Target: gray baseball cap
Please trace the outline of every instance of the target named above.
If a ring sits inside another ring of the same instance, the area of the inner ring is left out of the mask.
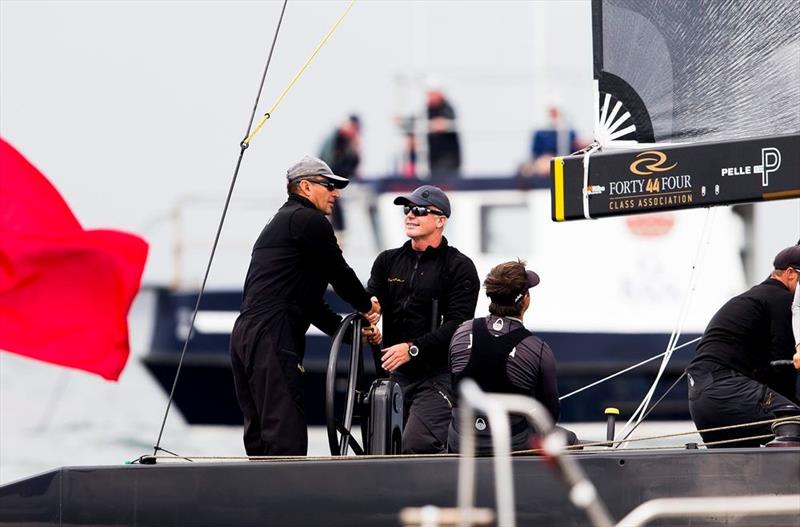
[[[406,204],[429,206],[434,206],[443,212],[446,217],[450,217],[451,211],[450,201],[444,192],[438,187],[431,185],[423,185],[414,190],[411,194],[402,195],[395,198],[393,202],[397,205],[408,205]]]
[[[334,174],[330,168],[325,162],[318,158],[306,155],[302,159],[287,170],[287,181],[290,182],[298,180],[308,179],[316,176],[323,177],[330,180],[335,184],[337,189],[344,189],[349,183],[349,179]]]

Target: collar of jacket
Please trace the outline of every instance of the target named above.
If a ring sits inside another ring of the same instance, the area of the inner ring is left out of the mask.
[[[448,246],[448,240],[443,236],[440,244],[436,247],[429,246],[422,254],[422,259],[428,260],[437,258],[439,255],[444,254]],[[411,240],[407,240],[402,247],[404,251],[410,255],[417,253],[412,247]]]
[[[312,202],[306,198],[297,194],[290,194],[287,201],[294,201],[298,203],[307,208],[312,208],[318,210]]]
[[[770,276],[763,283],[762,281],[762,285],[769,285],[773,286],[780,287],[790,292],[791,292],[787,286],[784,283],[777,279]]]

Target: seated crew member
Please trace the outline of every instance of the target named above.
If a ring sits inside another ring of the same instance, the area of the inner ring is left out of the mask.
[[[792,334],[791,315],[792,296],[797,289],[800,276],[800,246],[791,246],[779,252],[774,259],[774,270],[766,280],[728,301],[712,318],[687,369],[689,381],[689,409],[698,430],[755,422],[774,418],[773,408],[797,403],[796,384],[796,372],[789,368],[771,368],[770,361],[792,359],[796,343]],[[761,425],[711,432],[700,432],[704,442],[711,442],[766,435],[771,433],[770,423]],[[718,447],[734,447],[757,446],[768,442],[771,437],[724,443]]]
[[[529,289],[539,284],[540,278],[535,272],[525,269],[525,262],[508,262],[494,266],[484,281],[485,292],[490,299],[489,316],[464,322],[456,331],[450,344],[449,365],[454,388],[463,378],[472,378],[485,392],[510,393],[532,396],[547,408],[556,423],[560,412],[554,355],[548,344],[525,328],[522,319],[531,302]],[[530,449],[534,432],[525,417],[512,414],[512,451]],[[485,417],[478,417],[475,422],[477,453],[490,454],[492,450],[489,424]],[[458,453],[460,440],[458,410],[456,406],[449,429],[448,450]],[[574,433],[566,430],[568,444],[575,444],[577,440]]]
[[[394,204],[403,205],[405,232],[409,239],[402,247],[381,252],[374,262],[367,290],[377,298],[383,315],[383,335],[382,366],[403,389],[405,422],[402,440],[402,452],[411,454],[437,453],[445,451],[452,404],[452,393],[447,365],[447,351],[451,338],[460,322],[473,318],[480,286],[475,266],[469,258],[447,243],[443,231],[451,212],[450,201],[440,188],[425,184],[408,195],[396,197]]]

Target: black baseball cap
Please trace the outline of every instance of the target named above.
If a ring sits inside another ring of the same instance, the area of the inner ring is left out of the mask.
[[[781,250],[775,257],[773,264],[775,269],[782,270],[791,267],[798,269],[800,269],[800,245],[794,245]]]
[[[431,185],[423,185],[414,190],[411,194],[402,195],[395,198],[394,205],[411,205],[434,206],[443,212],[445,216],[449,218],[451,213],[450,201],[444,192],[438,187]]]

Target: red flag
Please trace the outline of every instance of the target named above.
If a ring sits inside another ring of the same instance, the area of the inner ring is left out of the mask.
[[[43,175],[9,144],[0,138],[0,349],[45,361],[96,373],[107,379],[117,380],[129,355],[127,313],[139,289],[148,249],[145,240],[130,234],[108,230],[84,230],[58,192]]]

